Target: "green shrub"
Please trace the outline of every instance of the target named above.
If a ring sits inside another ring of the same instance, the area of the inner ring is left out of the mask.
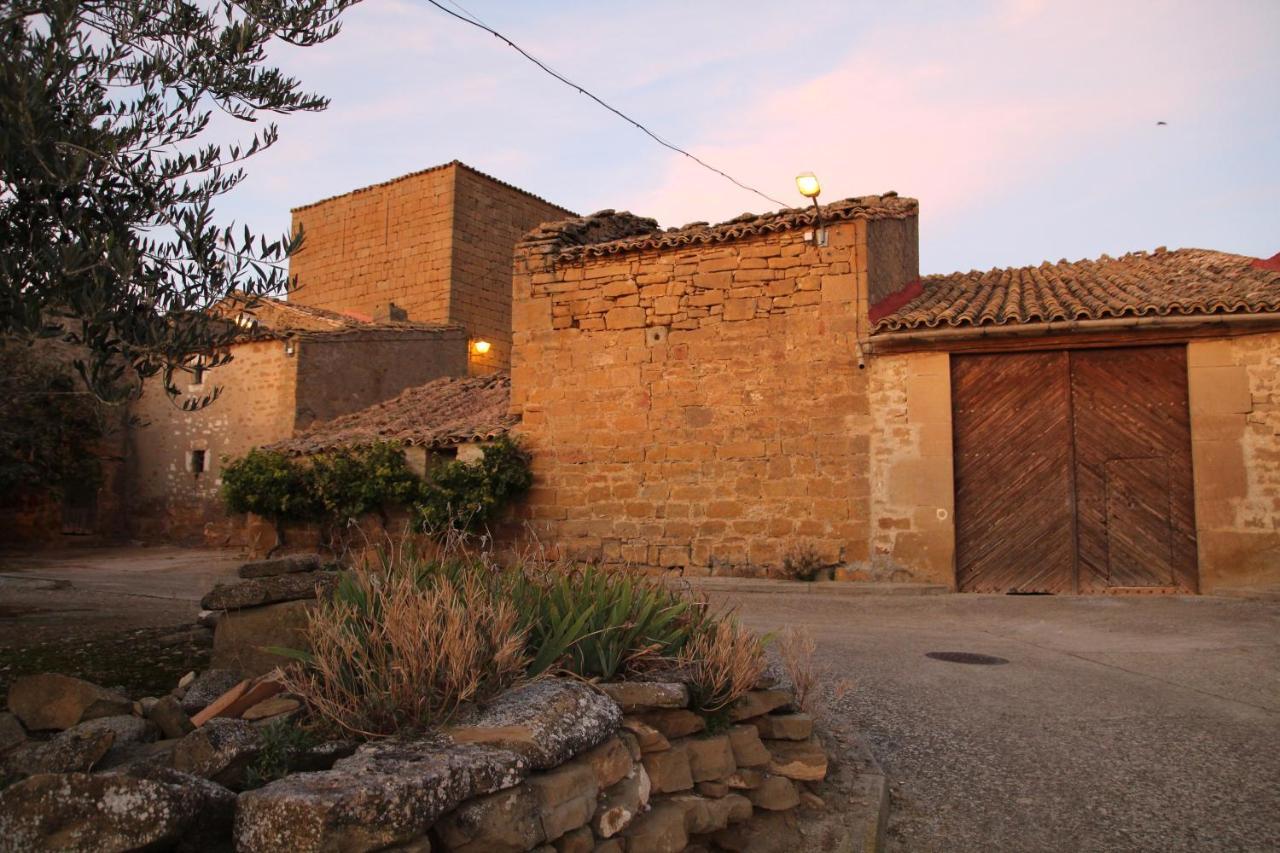
[[[285,454],[255,448],[243,457],[227,462],[223,468],[221,492],[224,503],[229,512],[236,513],[250,512],[279,521],[288,520],[311,520],[319,515],[321,505],[316,496],[310,468],[299,464]]]
[[[366,447],[337,449],[310,457],[310,484],[323,514],[335,520],[353,519],[368,513],[383,513],[388,505],[408,505],[421,493],[422,481],[408,468],[400,444],[392,442],[380,442]]]
[[[422,529],[428,533],[439,534],[452,529],[473,529],[491,519],[512,500],[527,491],[532,483],[530,455],[516,440],[503,436],[483,448],[483,459],[472,462],[450,461],[431,467],[416,504],[418,519]]]
[[[244,788],[255,789],[285,776],[300,754],[318,743],[316,737],[307,729],[288,719],[276,719],[262,728],[262,744],[261,751],[246,771]]]

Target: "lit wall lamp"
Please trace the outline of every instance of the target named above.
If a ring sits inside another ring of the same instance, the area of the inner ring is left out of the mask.
[[[815,244],[820,247],[827,245],[827,235],[825,230],[822,226],[820,210],[817,199],[821,191],[819,180],[813,172],[805,172],[796,176],[796,186],[801,195],[812,200],[815,214],[815,227],[813,233]]]
[[[477,355],[484,355],[490,352],[491,344],[489,341],[482,339],[477,339],[472,342],[471,348],[473,353]]]

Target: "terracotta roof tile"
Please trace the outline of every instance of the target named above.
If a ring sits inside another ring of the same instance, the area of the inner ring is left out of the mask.
[[[250,298],[238,295],[225,299],[215,307],[214,312],[228,318],[246,317],[254,321],[251,327],[246,326],[246,338],[298,337],[373,332],[440,332],[461,329],[459,325],[421,323],[412,321],[371,322],[361,316],[345,314],[292,302],[266,297]]]
[[[528,234],[520,244],[525,247],[542,249],[564,259],[586,256],[602,256],[649,249],[665,249],[688,245],[726,242],[754,235],[811,227],[816,219],[813,208],[787,208],[766,214],[745,214],[720,224],[692,223],[679,228],[660,229],[655,220],[624,212],[604,210],[590,216],[542,224]],[[824,223],[862,219],[904,219],[918,214],[918,203],[915,199],[900,197],[892,191],[881,195],[846,199],[822,206],[821,216]]]
[[[872,308],[873,333],[924,328],[1001,325],[1127,317],[1268,312],[1280,310],[1280,270],[1269,269],[1267,263],[1245,256],[1199,249],[1160,250],[1131,253],[1118,258],[1109,257],[1036,266],[930,276],[921,280],[917,295],[900,305],[888,300]]]
[[[398,441],[405,444],[437,448],[490,439],[506,433],[519,422],[519,417],[509,414],[510,394],[510,376],[504,372],[484,376],[461,378],[443,378],[408,389],[394,399],[312,426],[290,439],[273,444],[266,448],[296,455],[311,454],[341,446],[363,446],[379,441]]]

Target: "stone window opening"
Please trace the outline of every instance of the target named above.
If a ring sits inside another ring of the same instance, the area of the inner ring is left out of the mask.
[[[204,473],[207,469],[207,452],[203,449],[194,449],[187,452],[187,470],[197,475]]]

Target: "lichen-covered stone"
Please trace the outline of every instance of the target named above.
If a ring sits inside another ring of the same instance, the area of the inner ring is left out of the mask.
[[[12,779],[42,774],[58,773],[87,772],[95,768],[111,748],[115,738],[114,733],[106,729],[92,729],[82,730],[77,726],[60,733],[48,741],[29,741],[0,757],[0,777]]]
[[[437,821],[434,830],[442,845],[442,849],[451,853],[522,853],[546,841],[537,801],[533,791],[526,785],[518,785],[512,788],[469,800]]]
[[[129,715],[120,715],[100,718],[83,723],[54,738],[54,741],[73,732],[103,732],[111,734],[110,747],[95,769],[104,769],[116,766],[127,760],[138,746],[151,743],[157,740],[160,731],[154,724],[142,718]]]
[[[260,730],[247,721],[225,718],[214,718],[184,737],[176,744],[173,754],[173,767],[177,770],[214,781],[229,788],[237,789],[242,785],[246,769],[256,759],[262,748],[262,736]]]
[[[202,598],[201,605],[204,609],[230,611],[288,601],[312,599],[325,595],[336,584],[337,573],[332,572],[282,574],[242,580],[217,585]]]
[[[528,774],[529,761],[511,751],[480,744],[453,744],[437,739],[420,741],[385,741],[365,745],[328,771],[295,774],[240,796],[236,817],[235,840],[239,850],[344,851],[356,853],[405,844],[420,838],[439,817],[468,799],[515,786]]]
[[[687,708],[689,701],[688,690],[684,684],[676,683],[627,681],[629,682],[604,683],[596,686],[621,706],[623,713],[652,709],[676,709]]]
[[[229,834],[235,797],[228,791],[176,773],[163,780],[138,778],[122,774],[39,774],[0,791],[0,846],[7,850],[38,851],[86,851],[171,849],[190,836],[203,845],[214,846],[220,834]]]
[[[243,676],[235,670],[222,668],[212,668],[199,674],[187,686],[181,700],[182,710],[189,715],[196,714],[243,680]]]
[[[314,572],[321,569],[322,564],[318,554],[295,554],[243,563],[236,572],[241,579],[252,579],[297,573]]]
[[[613,701],[583,683],[565,679],[546,679],[521,686],[506,693],[464,725],[449,731],[455,742],[487,744],[509,750],[523,756],[533,769],[550,769],[601,743],[614,734],[621,723],[621,712]]]
[[[55,673],[44,673],[19,678],[8,688],[8,709],[15,714],[27,730],[66,730],[81,722],[103,717],[130,714],[134,704],[126,697],[83,680]]]

